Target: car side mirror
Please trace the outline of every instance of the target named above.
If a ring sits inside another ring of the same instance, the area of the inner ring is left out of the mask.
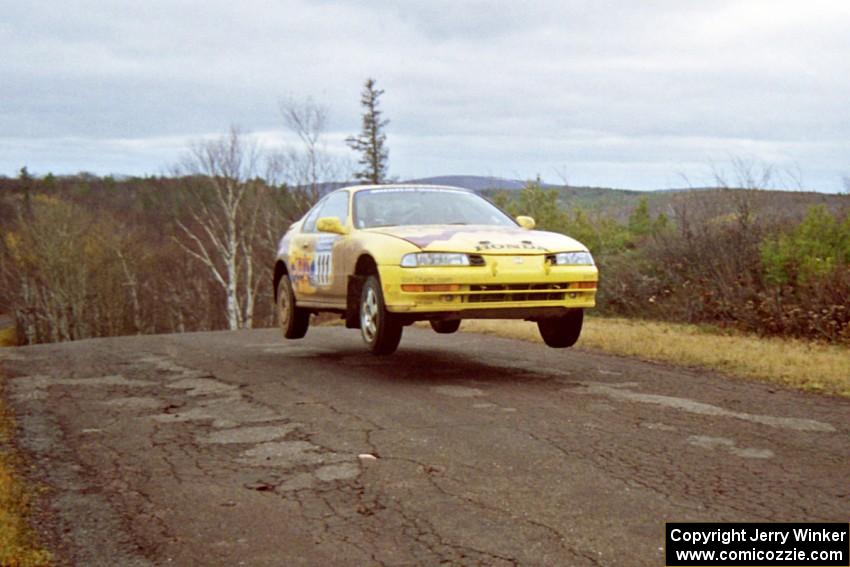
[[[528,216],[517,216],[516,219],[517,222],[523,229],[530,230],[534,229],[536,225],[535,221],[532,217]]]
[[[347,229],[342,224],[342,223],[338,217],[322,217],[317,220],[316,227],[318,231],[338,234],[343,235],[348,233]]]

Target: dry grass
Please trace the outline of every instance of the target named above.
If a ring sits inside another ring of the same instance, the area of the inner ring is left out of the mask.
[[[802,389],[850,397],[850,349],[842,347],[796,340],[765,338],[748,335],[723,333],[719,330],[686,325],[622,319],[587,317],[577,347],[650,360],[710,369],[741,377],[782,384]],[[463,322],[461,330],[541,342],[535,323],[520,321],[468,320]]]
[[[0,347],[11,346],[16,346],[16,334],[14,326],[4,328],[0,329]]]
[[[0,372],[0,565],[14,567],[46,566],[50,564],[51,555],[39,546],[34,533],[27,522],[31,499],[30,492],[22,483],[16,473],[20,468],[21,464],[10,443],[14,430],[14,422],[5,405],[2,395],[3,377]]]

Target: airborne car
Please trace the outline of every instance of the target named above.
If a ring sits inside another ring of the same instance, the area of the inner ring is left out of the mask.
[[[326,312],[339,313],[348,328],[358,328],[370,351],[381,356],[396,351],[404,326],[426,319],[437,333],[454,333],[464,318],[522,319],[536,321],[544,342],[552,348],[572,347],[581,333],[584,308],[594,307],[599,272],[586,246],[562,234],[532,230],[535,222],[529,217],[512,218],[476,193],[455,187],[423,185],[382,185],[340,188],[324,197],[300,220],[292,225],[280,241],[273,278],[281,328],[286,339],[303,338],[307,332],[311,313]]]

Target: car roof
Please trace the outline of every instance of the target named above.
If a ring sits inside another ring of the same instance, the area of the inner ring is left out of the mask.
[[[465,188],[446,185],[422,184],[412,183],[414,184],[403,184],[361,185],[350,186],[341,188],[334,191],[349,191],[353,193],[365,190],[380,189],[433,189],[450,190],[470,193],[473,192]]]

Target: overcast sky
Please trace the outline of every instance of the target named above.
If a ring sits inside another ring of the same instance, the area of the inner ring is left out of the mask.
[[[0,174],[14,176],[23,164],[36,173],[158,174],[167,171],[191,140],[223,133],[235,123],[271,146],[288,143],[277,105],[281,97],[312,97],[329,108],[328,143],[333,151],[348,153],[342,140],[359,129],[359,93],[365,77],[375,77],[383,90],[382,109],[389,120],[390,174],[402,178],[465,173],[513,178],[540,176],[552,182],[645,189],[710,183],[711,164],[721,168],[732,156],[796,173],[777,177],[777,185],[792,186],[801,178],[804,188],[833,192],[843,189],[842,178],[850,175],[850,3],[846,1],[553,1],[549,2],[336,0],[252,0],[40,1],[0,0]]]

